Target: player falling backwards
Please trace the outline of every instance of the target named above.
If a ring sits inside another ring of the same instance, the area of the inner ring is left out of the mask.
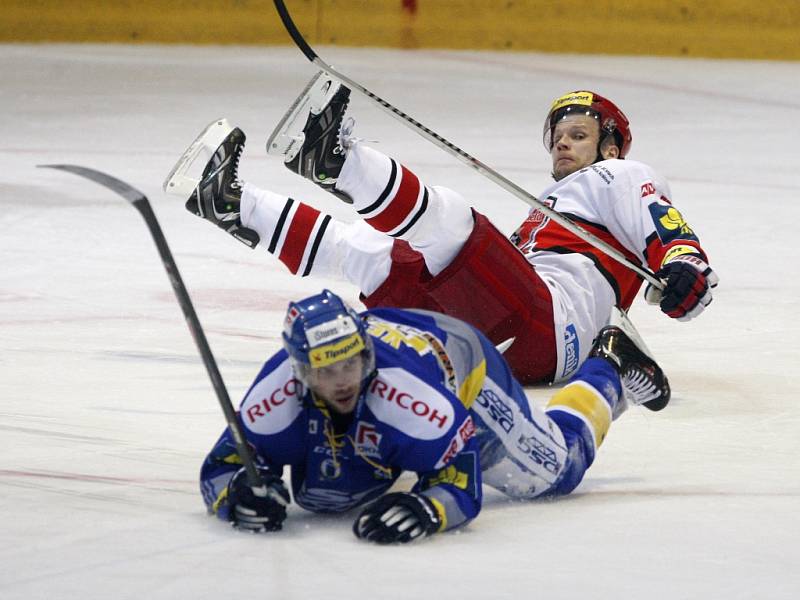
[[[345,278],[359,287],[366,307],[389,306],[431,309],[465,320],[480,329],[495,343],[516,339],[504,356],[522,384],[567,380],[587,356],[597,332],[608,322],[615,305],[627,311],[642,283],[641,277],[571,234],[534,209],[509,239],[499,233],[485,216],[470,208],[461,195],[447,188],[425,185],[414,173],[351,136],[353,119],[344,120],[349,94],[347,87],[318,76],[272,135],[270,149],[284,152],[286,166],[351,204],[361,219],[351,224],[339,222],[308,205],[237,180],[237,164],[245,142],[244,132],[234,128],[208,164],[195,194],[187,201],[188,210],[214,223],[251,246],[258,244],[284,262],[293,274]],[[551,156],[554,182],[540,196],[545,202],[633,260],[647,265],[666,283],[663,292],[648,284],[644,297],[672,318],[689,321],[712,301],[711,289],[719,282],[696,235],[672,203],[668,183],[645,164],[625,159],[632,141],[628,119],[611,101],[593,92],[577,90],[555,100],[544,122],[544,144]],[[655,411],[664,405],[648,404]]]
[[[478,515],[482,501],[482,482],[520,500],[569,494],[581,481],[614,420],[631,404],[660,403],[669,392],[661,371],[637,344],[641,342],[614,325],[602,329],[586,360],[567,385],[552,397],[544,410],[530,403],[500,353],[478,330],[459,320],[431,311],[382,308],[358,314],[328,290],[289,305],[282,337],[284,348],[266,362],[242,401],[239,416],[247,442],[251,445],[268,493],[259,497],[248,485],[229,429],[225,431],[205,460],[201,472],[201,491],[210,512],[244,530],[259,532],[281,530],[290,495],[282,479],[284,467],[290,466],[293,498],[300,507],[315,512],[342,512],[367,504],[353,522],[355,536],[377,543],[405,543],[464,525]],[[418,479],[411,490],[386,493],[404,470],[416,473]]]

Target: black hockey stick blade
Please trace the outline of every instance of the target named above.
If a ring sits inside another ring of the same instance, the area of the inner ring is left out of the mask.
[[[248,483],[257,495],[266,496],[267,490],[256,468],[242,429],[213,355],[175,261],[159,223],[146,196],[129,184],[105,173],[84,166],[63,165],[37,165],[41,168],[52,168],[72,173],[95,182],[115,192],[131,203],[142,215],[156,245],[171,284],[212,383],[219,403],[235,441],[239,456],[246,470]]]
[[[40,168],[51,168],[66,171],[91,180],[115,192],[133,204],[147,200],[145,195],[125,182],[99,171],[92,169],[75,165],[61,164],[51,164],[49,165],[36,165]]]

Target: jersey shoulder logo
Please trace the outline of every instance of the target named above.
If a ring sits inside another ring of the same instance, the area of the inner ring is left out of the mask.
[[[404,348],[411,348],[422,357],[432,351],[429,336],[425,332],[407,324],[392,322],[382,319],[374,315],[370,315],[367,320],[367,330],[369,335],[396,350]]]
[[[453,404],[444,394],[401,368],[386,368],[380,370],[377,377],[370,383],[366,398],[367,406],[379,420],[397,429],[408,436],[424,440],[438,439],[447,433],[453,425],[455,414]]]
[[[299,381],[295,379],[291,368],[287,360],[274,371],[269,374],[252,388],[241,405],[240,414],[245,427],[256,434],[269,435],[278,433],[289,427],[302,410],[302,401],[303,387]]]
[[[647,182],[641,185],[641,197],[643,198],[647,196],[656,194],[656,188],[652,182]]]
[[[680,212],[675,208],[665,202],[653,202],[647,207],[650,213],[660,240],[665,245],[677,239],[699,241],[693,230],[684,219]]]

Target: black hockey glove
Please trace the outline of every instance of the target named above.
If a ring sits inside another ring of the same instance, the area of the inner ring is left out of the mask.
[[[259,496],[249,485],[244,467],[237,471],[229,483],[228,488],[228,502],[230,506],[230,518],[234,526],[239,529],[255,532],[277,531],[282,528],[282,524],[287,515],[286,508],[290,500],[288,491],[280,477],[263,467],[257,467],[266,488],[266,496]]]
[[[659,304],[662,311],[669,316],[680,321],[688,321],[697,316],[712,302],[712,296],[711,289],[717,286],[719,279],[717,275],[706,262],[696,255],[690,254],[682,254],[664,263],[662,268],[654,274],[665,282],[665,290],[660,290],[649,284],[645,291],[645,300],[651,304]]]
[[[406,543],[426,537],[438,531],[441,524],[440,518],[431,501],[424,496],[416,493],[398,492],[385,495],[366,507],[354,523],[353,530],[356,537],[380,544]]]

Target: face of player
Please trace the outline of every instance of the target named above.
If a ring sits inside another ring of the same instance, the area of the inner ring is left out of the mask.
[[[551,152],[553,177],[557,181],[595,162],[600,134],[598,121],[591,116],[575,114],[558,122],[553,131]],[[604,159],[617,158],[619,150],[616,145],[611,143],[602,145],[601,152]]]
[[[328,366],[311,369],[309,375],[309,385],[317,397],[325,402],[329,409],[341,414],[349,414],[355,409],[359,396],[363,374],[363,357],[359,354]]]

